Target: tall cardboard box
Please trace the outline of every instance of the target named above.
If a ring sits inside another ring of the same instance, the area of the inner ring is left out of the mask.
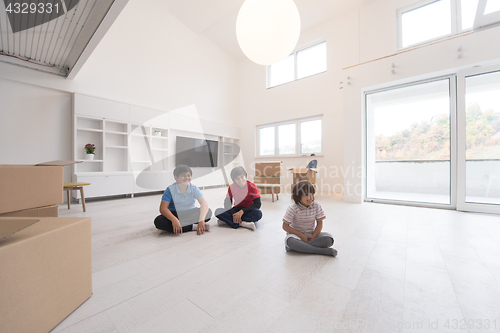
[[[91,221],[89,217],[62,218],[25,218],[4,217],[0,219],[0,332],[49,332],[92,295],[91,234]]]
[[[20,211],[60,204],[63,203],[63,166],[79,163],[74,161],[53,161],[32,165],[0,165],[0,214]]]

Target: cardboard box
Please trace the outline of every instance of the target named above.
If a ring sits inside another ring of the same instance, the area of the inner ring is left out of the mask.
[[[0,214],[0,217],[58,217],[58,206],[56,205],[53,205],[49,206],[41,207],[29,209],[19,211],[11,212]]]
[[[34,165],[0,165],[0,214],[59,204],[63,203],[63,166],[78,163],[73,161],[53,161]]]
[[[257,184],[280,184],[280,177],[269,177],[255,176],[254,179],[254,183]]]
[[[91,234],[91,221],[89,217],[66,218],[25,218],[1,217],[0,222],[0,320],[2,332],[49,332],[92,295]]]
[[[317,171],[313,169],[303,168],[296,168],[292,169],[288,169],[292,172],[293,178],[293,184],[297,183],[302,180],[306,180],[314,184],[316,183],[316,175]]]
[[[254,167],[255,169],[255,176],[276,177],[280,177],[281,175],[281,163],[280,161],[277,161],[273,162],[256,162]]]

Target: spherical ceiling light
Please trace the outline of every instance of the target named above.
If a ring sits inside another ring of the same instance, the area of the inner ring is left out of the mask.
[[[300,18],[298,10],[293,0],[246,0],[243,4],[238,14],[236,25],[236,33],[238,42],[243,52],[249,59],[258,64],[265,65],[270,65],[278,62],[286,58],[292,52],[296,45],[300,34]]]

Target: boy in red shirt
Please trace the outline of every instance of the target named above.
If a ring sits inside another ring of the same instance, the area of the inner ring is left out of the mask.
[[[233,228],[244,227],[255,231],[255,223],[262,218],[262,213],[260,209],[261,205],[260,194],[255,184],[246,179],[247,174],[244,168],[240,166],[232,169],[231,174],[231,178],[234,182],[229,187],[224,203],[224,208],[220,208],[216,209],[215,214],[219,220],[218,225],[222,225],[227,224]],[[233,204],[233,198],[234,200],[234,207]]]

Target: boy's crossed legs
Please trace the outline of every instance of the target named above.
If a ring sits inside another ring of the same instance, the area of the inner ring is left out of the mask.
[[[181,224],[182,228],[182,232],[196,230],[193,225],[198,223],[200,212],[200,208],[194,208],[187,211],[171,211],[174,216],[178,218]],[[173,226],[171,221],[163,215],[160,215],[155,218],[154,223],[157,228],[158,229],[166,231],[173,232]],[[211,221],[212,213],[211,209],[209,209],[205,217],[205,222]]]
[[[241,225],[239,225],[233,222],[233,216],[227,211],[222,208],[218,208],[215,212],[215,216],[220,220],[224,222],[233,228],[237,228],[241,226],[242,226],[245,227],[244,222],[247,222],[254,223],[258,221],[262,218],[262,214],[261,210],[257,209],[253,209],[249,212],[245,213],[241,216],[242,221]]]
[[[303,253],[318,254],[333,256],[337,256],[337,251],[331,247],[334,242],[333,236],[326,232],[321,232],[315,239],[309,242],[304,242],[297,236],[293,234],[288,234],[285,239],[285,247],[287,251],[291,250]]]

